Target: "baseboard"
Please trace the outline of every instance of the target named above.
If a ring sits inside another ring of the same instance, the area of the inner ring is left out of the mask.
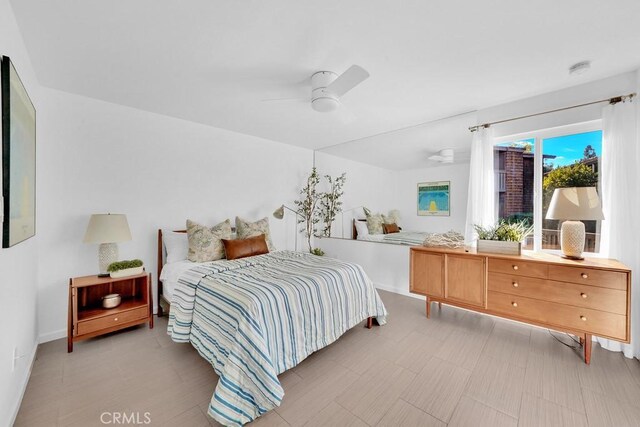
[[[399,290],[396,288],[385,285],[384,284],[374,283],[374,286],[378,289],[394,293],[401,295],[424,300],[424,296],[419,295],[411,293],[407,290]]]
[[[9,425],[14,425],[28,384],[32,371],[39,342],[36,340],[29,356],[29,367],[24,378],[22,383],[19,389],[19,398],[17,401],[10,420],[11,421]]]
[[[48,333],[42,334],[39,336],[38,341],[40,343],[44,343],[62,338],[66,338],[67,336],[67,330],[65,329],[61,329],[63,330],[53,331]]]

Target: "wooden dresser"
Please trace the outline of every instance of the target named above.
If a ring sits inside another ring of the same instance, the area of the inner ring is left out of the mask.
[[[426,296],[426,315],[430,317],[430,303],[438,302],[569,333],[579,336],[584,348],[585,363],[589,364],[591,352],[591,337],[595,335],[628,343],[630,338],[630,297],[631,271],[624,265],[614,260],[593,258],[582,260],[568,260],[554,254],[527,252],[520,256],[479,253],[462,249],[447,249],[412,247],[410,259],[410,292]]]

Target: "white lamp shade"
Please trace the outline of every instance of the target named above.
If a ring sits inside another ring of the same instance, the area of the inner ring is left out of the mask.
[[[567,188],[561,188],[555,189],[547,212],[546,219],[557,220],[600,220],[604,219],[600,200],[595,187],[571,187]]]
[[[84,243],[113,243],[132,240],[132,239],[126,215],[120,214],[95,214],[91,216],[84,238]]]

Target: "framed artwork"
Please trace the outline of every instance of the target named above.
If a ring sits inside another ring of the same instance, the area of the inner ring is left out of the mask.
[[[2,221],[2,247],[7,248],[15,245],[35,235],[36,171],[36,114],[35,109],[13,65],[8,57],[3,56],[0,65],[0,77],[2,124],[2,194],[4,201]]]
[[[436,182],[427,182],[418,184],[417,201],[419,216],[450,216],[450,181],[438,181]]]

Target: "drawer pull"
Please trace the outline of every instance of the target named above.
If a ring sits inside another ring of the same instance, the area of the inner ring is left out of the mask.
[[[587,318],[584,316],[580,316],[580,319],[583,321],[587,321]]]
[[[586,299],[588,297],[586,293],[581,293],[581,297],[584,299]]]
[[[518,307],[518,303],[517,302],[513,302],[511,303],[513,307]]]
[[[115,319],[114,317],[114,321],[118,321],[118,320],[117,316]]]
[[[582,273],[581,276],[583,279],[587,279],[588,278],[588,274],[586,273]]]
[[[513,270],[517,270],[520,268],[516,265],[511,266],[513,267]]]
[[[513,281],[512,286],[516,288],[519,287],[519,283],[518,282],[514,282]]]

